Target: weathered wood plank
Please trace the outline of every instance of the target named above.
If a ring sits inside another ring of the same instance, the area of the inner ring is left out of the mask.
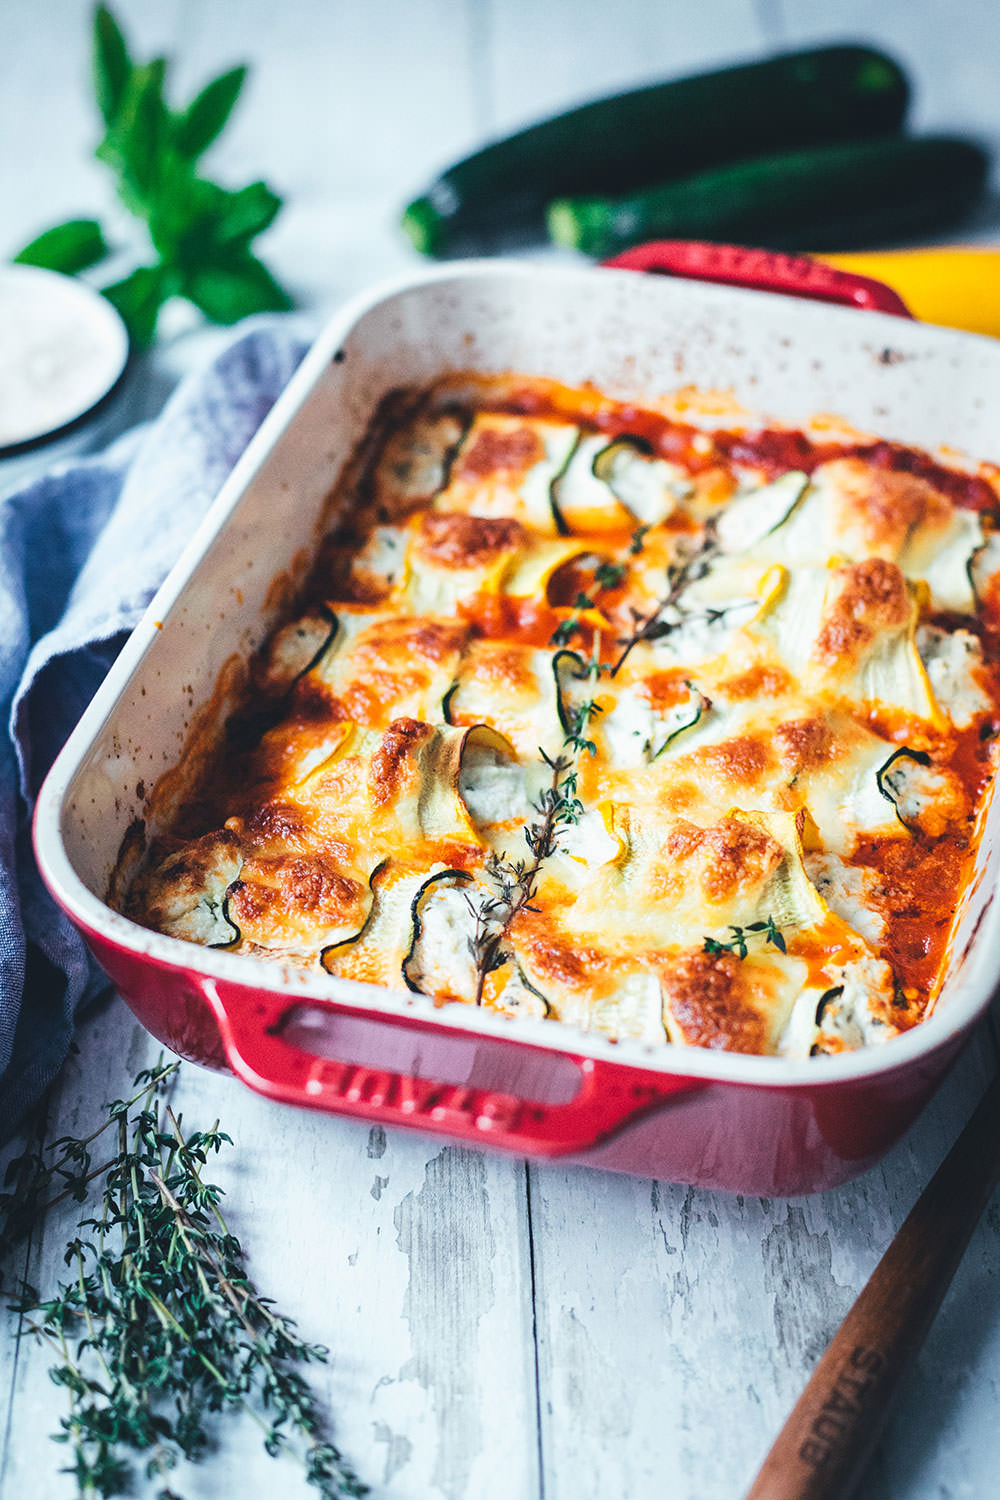
[[[220,1118],[238,1146],[212,1163],[213,1178],[227,1189],[226,1216],[248,1250],[253,1276],[310,1339],[330,1345],[332,1364],[313,1369],[313,1381],[334,1418],[336,1439],[379,1494],[415,1500],[532,1495],[536,1484],[535,1395],[530,1286],[522,1166],[404,1132],[385,1134],[360,1123],[270,1105],[232,1079],[187,1066],[171,1100],[194,1128]],[[12,1342],[0,1343],[0,1390],[9,1371],[13,1392],[11,1442],[0,1482],[1,1500],[57,1500],[73,1490],[55,1471],[65,1453],[45,1440],[63,1407],[48,1379],[48,1353],[26,1341],[14,1367]],[[109,1094],[121,1094],[135,1072],[159,1051],[117,1001],[81,1035],[81,1051],[64,1072],[52,1110],[52,1135],[89,1128]],[[219,1456],[210,1464],[178,1476],[178,1488],[191,1500],[215,1500],[222,1472],[252,1495],[296,1485],[295,1471],[264,1456],[256,1429],[246,1422],[220,1427]],[[61,1250],[75,1220],[58,1209],[28,1261],[29,1279],[45,1287],[61,1274]]]
[[[747,1484],[815,1362],[914,1200],[977,1100],[995,1063],[992,1042],[981,1035],[915,1128],[881,1167],[837,1191],[810,1198],[775,1201],[718,1195],[666,1184],[548,1168],[530,1169],[532,1234],[535,1258],[545,1493],[549,1500],[589,1500],[613,1491],[640,1500],[663,1494],[725,1500]],[[955,1445],[954,1421],[936,1423],[933,1410],[951,1382],[944,1373],[955,1362],[985,1266],[1000,1267],[1000,1228],[994,1218],[981,1227],[920,1367],[924,1374],[907,1389],[880,1458],[887,1500],[949,1491],[934,1486],[985,1480],[992,1461]],[[976,1366],[991,1406],[1000,1369],[1000,1319],[977,1343]]]

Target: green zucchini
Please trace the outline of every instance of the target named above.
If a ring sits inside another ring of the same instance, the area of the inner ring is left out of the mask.
[[[637,522],[650,526],[660,525],[674,509],[676,500],[689,496],[693,488],[690,478],[679,466],[657,458],[651,444],[642,437],[624,434],[604,447],[594,458],[592,468],[595,477],[607,485],[613,495]]]
[[[443,721],[446,725],[454,726],[454,721],[451,716],[451,701],[454,695],[457,691],[460,685],[459,681],[455,680],[451,684],[443,696],[441,703],[441,712]]]
[[[552,1012],[552,1007],[546,996],[527,977],[519,964],[513,961],[513,973],[499,996],[500,1004],[517,1014],[523,1013],[527,1015],[537,1014],[537,1007],[532,1002],[536,1001],[542,1003],[541,1018],[548,1018]],[[519,995],[519,991],[523,992],[524,998]]]
[[[821,996],[818,1002],[815,1014],[815,1024],[820,1027],[826,1009],[832,1002],[843,994],[845,986],[842,984],[826,990]]]
[[[323,947],[320,952],[320,964],[329,972],[336,972],[331,970],[328,961],[339,951],[344,950],[363,939],[376,919],[376,901],[374,898],[365,920],[358,931]],[[382,858],[369,875],[368,884],[373,897],[377,899],[377,879],[387,868],[389,864],[388,858]]]
[[[731,500],[716,523],[716,535],[723,549],[730,552],[745,552],[779,529],[791,516],[809,485],[809,476],[802,471],[794,470],[787,472],[768,484]]]
[[[422,935],[421,910],[425,898],[437,883],[444,880],[453,881],[469,881],[472,877],[470,872],[458,869],[445,869],[429,876],[420,886],[411,900],[410,909],[411,930],[409,944],[402,962],[401,970],[403,979],[408,988],[415,993],[423,993],[418,982],[411,978],[409,969]]]
[[[924,767],[931,766],[931,756],[925,752],[903,747],[891,754],[888,758],[876,771],[876,781],[879,792],[893,807],[900,824],[909,831],[909,825],[900,813],[898,803],[898,789],[893,787],[889,774],[893,766],[902,759],[908,759]]]
[[[692,695],[688,703],[677,705],[675,712],[679,721],[667,733],[663,741],[655,749],[652,741],[648,742],[645,748],[650,762],[657,760],[680,735],[698,724],[706,710],[711,707],[710,702],[692,682],[685,683]]]
[[[557,712],[560,726],[565,736],[572,734],[575,728],[575,717],[569,704],[564,697],[564,689],[562,677],[563,663],[573,663],[571,676],[578,681],[585,680],[587,673],[587,663],[578,653],[570,649],[560,649],[552,656],[552,668],[554,680]]]
[[[404,212],[402,226],[419,252],[436,255],[471,249],[489,249],[542,230],[546,205],[554,198],[571,195],[623,193],[650,181],[665,181],[744,156],[833,141],[860,139],[900,128],[910,93],[905,75],[895,61],[867,47],[833,46],[783,54],[758,62],[665,82],[585,104],[490,144],[444,171]]]
[[[226,722],[225,729],[227,744],[233,752],[239,754],[256,746],[267,732],[274,728],[285,716],[289,699],[296,685],[318,665],[332,645],[340,628],[337,616],[323,603],[314,613],[315,630],[310,631],[307,625],[308,616],[285,627],[268,642],[267,655],[273,658],[282,638],[288,643],[292,659],[284,676],[262,664],[261,671],[263,691],[260,697],[235,711]],[[263,655],[257,659],[263,664],[267,657]]]
[[[985,185],[989,163],[986,153],[974,143],[953,136],[890,138],[815,147],[741,161],[676,180],[662,179],[655,185],[626,196],[563,197],[551,204],[548,214],[549,236],[557,243],[603,257],[643,240],[670,237],[740,241],[778,250],[833,250],[880,242],[884,238],[933,231],[955,222],[972,207]]]
[[[242,934],[238,925],[231,917],[229,906],[229,889],[228,887],[222,902],[220,915],[222,922],[232,931],[232,936],[224,937],[218,941],[210,943],[206,946],[221,949],[232,947],[241,940]]]

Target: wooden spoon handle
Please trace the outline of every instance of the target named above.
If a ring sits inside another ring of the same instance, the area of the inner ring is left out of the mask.
[[[957,1141],[898,1232],[833,1339],[766,1458],[745,1500],[845,1500],[853,1493],[876,1442],[897,1381],[924,1338],[1000,1174],[1000,1076],[992,1084]]]

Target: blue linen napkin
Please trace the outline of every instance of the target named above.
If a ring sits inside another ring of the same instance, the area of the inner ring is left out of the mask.
[[[8,1137],[54,1076],[70,1048],[75,1013],[108,985],[77,933],[45,891],[32,858],[29,829],[34,798],[47,770],[175,559],[308,347],[283,324],[269,319],[238,338],[208,368],[184,380],[156,422],[125,435],[103,455],[55,471],[0,500],[0,686],[10,732],[0,740],[0,1144]]]

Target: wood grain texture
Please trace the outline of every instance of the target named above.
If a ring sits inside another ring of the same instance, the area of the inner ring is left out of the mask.
[[[583,1170],[526,1167],[407,1135],[270,1106],[227,1078],[186,1067],[175,1096],[193,1126],[220,1118],[239,1146],[218,1165],[234,1227],[247,1245],[255,1278],[334,1358],[316,1377],[344,1450],[385,1500],[731,1500],[745,1489],[836,1327],[959,1130],[996,1064],[995,1042],[981,1033],[920,1121],[878,1170],[833,1194],[784,1202],[730,1197]],[[651,7],[643,0],[551,0],[291,1],[117,0],[138,51],[176,50],[181,92],[243,56],[255,67],[245,101],[211,163],[225,181],[269,176],[289,199],[263,249],[313,320],[375,279],[419,264],[394,229],[398,208],[437,167],[486,136],[592,93],[748,56],[760,47],[859,33],[895,47],[919,77],[918,118],[937,127],[998,129],[995,5],[983,0],[944,23],[938,0],[887,0],[876,12],[856,0],[716,0]],[[995,1494],[1000,1414],[1000,1209],[986,1213],[896,1408],[865,1485],[866,1500],[951,1500]],[[107,187],[87,155],[97,127],[90,109],[85,52],[90,0],[46,0],[43,25],[37,0],[5,0],[0,28],[0,254],[59,217],[105,207]],[[0,1341],[0,1500],[68,1500],[73,1486],[57,1472],[64,1453],[46,1440],[62,1409],[41,1349],[3,1337]],[[78,1131],[158,1050],[117,1001],[87,1023],[53,1098],[51,1132]],[[309,1494],[290,1468],[265,1458],[254,1430],[235,1423],[211,1465],[177,1472],[175,1488],[189,1500]],[[137,386],[135,415],[154,412],[172,382],[222,341],[174,316],[173,335]],[[61,1212],[46,1223],[25,1264],[33,1280],[56,1278],[71,1217]]]
[[[550,1168],[531,1168],[540,1373],[547,1497],[603,1497],[621,1474],[627,1475],[626,1495],[653,1496],[666,1474],[690,1497],[736,1495],[748,1482],[814,1366],[937,1161],[951,1143],[958,1119],[971,1110],[992,1068],[993,1045],[984,1035],[964,1058],[934,1105],[884,1165],[857,1182],[820,1197],[774,1201],[706,1193],[678,1186]],[[926,1457],[947,1472],[953,1460],[933,1424],[917,1435],[918,1412],[900,1403],[895,1420],[907,1442],[922,1441]],[[972,1271],[978,1243],[996,1260],[995,1229],[983,1225],[952,1293]],[[623,1420],[619,1442],[608,1443],[607,1426],[612,1410]],[[604,1207],[599,1218],[594,1214],[595,1183]],[[985,1457],[978,1472],[984,1480],[991,1460]]]
[[[922,1342],[1000,1175],[1000,1078],[996,1075],[959,1138],[912,1209],[826,1349],[767,1456],[746,1500],[849,1500],[863,1481],[871,1454],[899,1379]]]

